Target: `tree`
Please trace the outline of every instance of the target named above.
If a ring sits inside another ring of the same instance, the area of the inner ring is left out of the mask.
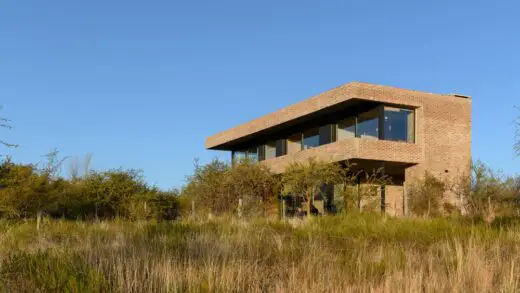
[[[240,212],[250,213],[264,211],[275,200],[279,190],[279,179],[265,166],[252,161],[245,160],[237,161],[230,165],[224,162],[218,160],[214,160],[206,165],[200,166],[196,161],[194,174],[187,178],[187,185],[183,191],[183,195],[188,198],[197,202],[197,206],[216,214],[223,214],[236,212],[240,202],[242,203]]]
[[[345,208],[353,210],[353,209],[362,210],[362,202],[366,200],[378,195],[381,187],[392,183],[391,177],[385,174],[383,168],[380,168],[371,172],[361,169],[357,171],[353,171],[355,165],[351,165],[347,164],[341,171],[341,177],[342,191],[344,198]]]
[[[0,128],[8,129],[8,130],[12,129],[12,125],[9,123],[12,122],[8,119],[3,117],[0,117]],[[7,142],[1,139],[0,140],[0,144],[5,146],[6,147],[10,148],[14,148],[18,147],[18,145],[10,143]],[[3,107],[0,107],[0,111],[2,108]]]
[[[491,169],[481,162],[478,161],[472,165],[471,191],[467,203],[468,211],[474,215],[481,215],[491,217],[494,215],[496,209],[501,205],[504,186],[500,176],[494,173]]]
[[[418,215],[430,216],[434,215],[436,216],[441,214],[444,197],[444,193],[447,189],[446,185],[443,181],[426,171],[423,178],[421,180],[417,180],[412,186],[410,192],[410,208],[412,212]]]
[[[232,211],[236,199],[226,190],[227,186],[227,176],[230,166],[226,163],[216,159],[205,165],[201,166],[196,159],[194,174],[189,176],[187,179],[187,184],[183,192],[185,196],[197,202],[198,206],[202,207],[213,213],[223,213]]]
[[[275,202],[275,200],[279,192],[280,186],[278,177],[270,171],[268,167],[249,160],[242,160],[238,162],[235,162],[227,172],[227,187],[229,193],[233,194],[233,198],[242,200],[242,211],[250,214],[256,211],[262,211],[265,215],[267,207]]]
[[[282,181],[286,192],[303,196],[306,203],[306,209],[307,215],[311,215],[311,207],[313,199],[318,193],[323,184],[329,184],[341,182],[342,178],[342,166],[336,163],[328,163],[316,160],[315,158],[311,158],[306,162],[292,162],[286,169],[282,176]]]

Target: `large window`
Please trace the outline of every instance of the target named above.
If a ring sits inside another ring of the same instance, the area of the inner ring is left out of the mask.
[[[414,111],[412,110],[388,107],[384,106],[384,140],[401,141],[414,143],[414,126],[415,122]]]
[[[250,160],[255,162],[259,160],[259,147],[253,147],[246,150],[237,150],[232,152],[232,157],[233,161],[238,162],[242,161],[246,159]]]
[[[256,162],[257,162],[259,157],[258,156],[258,147],[254,147],[252,148],[251,148],[246,151],[246,155],[249,161],[250,160]]]
[[[355,132],[356,126],[356,121],[355,117],[349,117],[338,122],[337,126],[337,130],[336,139],[339,140],[350,138],[354,138],[356,136]]]
[[[265,145],[265,159],[269,159],[281,156],[287,154],[287,150],[286,139],[278,139],[280,140],[275,140],[267,142]]]
[[[233,151],[232,153],[232,157],[233,161],[239,162],[245,160],[246,158],[246,151],[242,151],[241,150],[237,151]]]
[[[276,141],[276,155],[277,157],[282,156],[287,154],[287,143],[286,139],[280,139]]]
[[[308,149],[317,147],[320,145],[319,132],[319,128],[315,128],[308,130],[303,133],[303,138],[302,149]]]
[[[302,150],[314,148],[326,144],[345,139],[357,137],[364,139],[380,139],[413,143],[415,142],[415,115],[414,110],[404,109],[380,105],[368,111],[359,113],[343,119],[335,123],[322,124],[321,126],[312,128],[302,132],[298,132],[281,139],[268,141],[264,144],[247,149],[237,150],[232,153],[233,160],[242,160],[246,158],[252,161],[260,161],[294,153]]]
[[[369,111],[359,114],[358,118],[358,122],[356,132],[357,130],[356,136],[358,137],[372,139],[379,139],[379,108],[375,108]]]

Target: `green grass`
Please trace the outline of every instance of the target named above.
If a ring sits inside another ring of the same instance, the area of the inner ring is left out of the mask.
[[[244,221],[228,218],[219,218],[211,221],[143,222],[116,221],[93,223],[66,221],[46,221],[38,232],[34,222],[18,223],[0,222],[0,288],[6,292],[516,292],[520,291],[520,226],[514,221],[504,221],[490,225],[462,218],[446,219],[398,219],[369,214],[358,214],[341,217],[322,217],[307,221],[294,220],[285,222],[262,219]]]

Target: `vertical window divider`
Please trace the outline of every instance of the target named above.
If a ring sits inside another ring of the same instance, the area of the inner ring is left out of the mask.
[[[358,134],[358,113],[356,113],[354,117],[354,137],[361,137]]]
[[[378,137],[380,140],[384,140],[384,128],[385,122],[384,105],[380,105],[379,107],[378,105],[378,114],[379,118],[378,121]]]

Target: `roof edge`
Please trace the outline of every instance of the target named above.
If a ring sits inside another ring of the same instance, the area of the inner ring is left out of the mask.
[[[205,149],[219,149],[219,147],[227,143],[262,131],[281,124],[352,99],[360,98],[375,101],[387,102],[392,99],[397,100],[402,99],[405,105],[418,106],[422,104],[415,99],[409,97],[424,96],[435,96],[447,98],[464,98],[470,100],[470,97],[458,94],[440,94],[375,84],[358,81],[352,81],[313,96],[251,120],[215,134],[205,139]],[[381,92],[385,92],[383,96],[389,96],[381,98]]]

